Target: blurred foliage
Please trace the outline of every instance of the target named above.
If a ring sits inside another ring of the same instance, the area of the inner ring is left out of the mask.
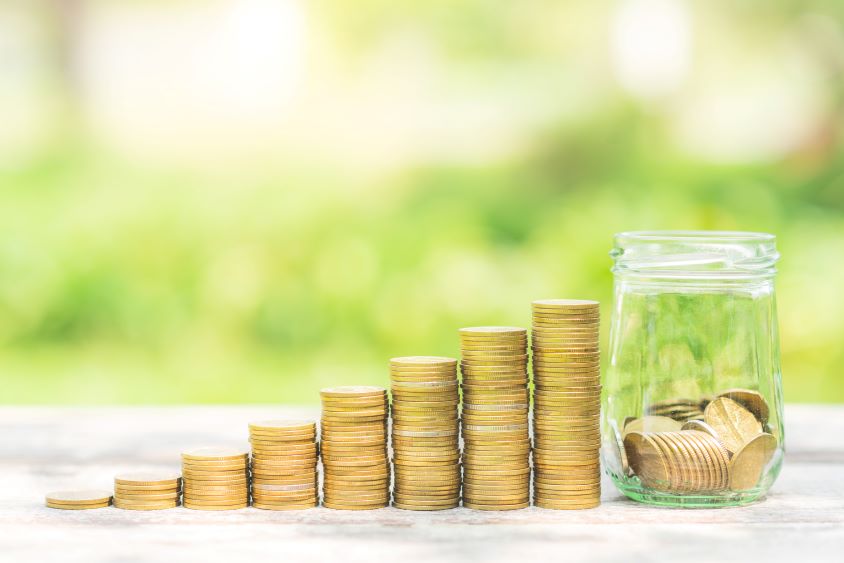
[[[35,155],[0,170],[0,372],[3,403],[164,403],[219,402],[314,403],[320,386],[341,384],[387,384],[387,358],[411,354],[457,355],[457,327],[481,324],[528,325],[531,299],[562,296],[600,299],[605,320],[611,313],[612,281],[609,256],[613,232],[641,229],[720,229],[776,232],[783,256],[778,284],[785,395],[787,401],[844,401],[844,382],[836,373],[844,358],[844,316],[840,296],[844,278],[844,155],[838,140],[844,125],[836,114],[823,141],[775,159],[746,164],[720,164],[685,153],[672,141],[665,115],[615,92],[595,111],[540,122],[518,151],[483,162],[424,159],[376,175],[320,158],[320,154],[230,162],[208,168],[139,161],[98,138],[71,102]],[[540,8],[518,15],[520,3],[470,2],[458,9],[445,2],[417,2],[409,12],[395,3],[370,0],[362,3],[319,3],[325,24],[350,61],[365,51],[374,32],[407,24],[428,30],[453,59],[454,72],[483,57],[499,65],[488,72],[506,72],[511,61],[554,60],[558,50],[539,46],[545,34],[530,35],[531,26],[543,26]],[[795,3],[756,3],[756,12],[787,19]],[[842,84],[840,75],[828,92],[839,108]],[[569,7],[574,16],[594,9]],[[359,131],[362,144],[370,132]]]

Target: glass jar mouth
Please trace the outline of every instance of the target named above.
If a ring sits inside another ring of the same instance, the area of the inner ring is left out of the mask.
[[[767,233],[732,231],[631,231],[619,233],[615,236],[615,246],[610,254],[615,262],[613,272],[620,276],[645,278],[698,279],[759,279],[774,276],[775,264],[779,257],[776,247],[776,236]]]
[[[726,231],[684,230],[667,230],[663,231],[628,231],[615,234],[616,243],[623,241],[632,243],[637,241],[646,242],[662,241],[689,242],[701,242],[705,241],[727,243],[750,243],[775,242],[776,236],[770,233],[743,231]]]

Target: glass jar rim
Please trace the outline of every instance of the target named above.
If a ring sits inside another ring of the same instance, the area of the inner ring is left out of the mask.
[[[776,273],[775,265],[779,257],[776,247],[776,235],[759,232],[723,231],[668,230],[664,231],[632,231],[617,233],[614,238],[615,246],[610,254],[616,263],[612,271],[618,276],[643,279],[650,278],[669,279],[748,280],[772,277]]]
[[[694,241],[700,242],[704,241],[717,242],[751,243],[772,242],[776,240],[776,236],[770,233],[746,231],[694,230],[645,230],[641,231],[628,231],[617,233],[615,237],[617,241],[623,240],[633,242],[640,241],[644,242],[667,241],[689,242]]]

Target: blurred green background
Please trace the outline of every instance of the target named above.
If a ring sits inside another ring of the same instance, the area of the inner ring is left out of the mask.
[[[0,0],[0,403],[61,403],[316,402],[322,385],[387,382],[386,359],[406,354],[458,354],[457,327],[479,324],[528,324],[531,299],[554,297],[600,298],[608,318],[611,298],[610,250],[614,232],[635,229],[736,229],[775,232],[783,255],[778,283],[785,394],[787,401],[844,402],[844,301],[844,156],[840,140],[844,130],[844,3],[830,0],[739,1],[626,0],[621,2],[308,0]]]

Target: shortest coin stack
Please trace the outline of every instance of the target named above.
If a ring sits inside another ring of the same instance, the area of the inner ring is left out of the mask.
[[[214,447],[203,447],[182,452],[183,488],[183,503],[186,508],[202,510],[235,510],[248,506],[249,485],[248,472],[248,452],[232,448]]]
[[[318,451],[316,441],[316,423],[312,421],[298,420],[269,420],[249,424],[250,441],[252,448],[252,499],[254,507],[269,510],[293,510],[310,508],[318,505],[317,476]]]
[[[116,475],[114,479],[114,506],[121,509],[136,510],[157,510],[177,507],[180,503],[181,487],[181,478],[177,473],[161,472],[134,472]]]
[[[108,507],[111,504],[112,498],[111,492],[103,490],[66,490],[48,493],[46,496],[46,506],[50,508],[70,510],[81,510]]]

